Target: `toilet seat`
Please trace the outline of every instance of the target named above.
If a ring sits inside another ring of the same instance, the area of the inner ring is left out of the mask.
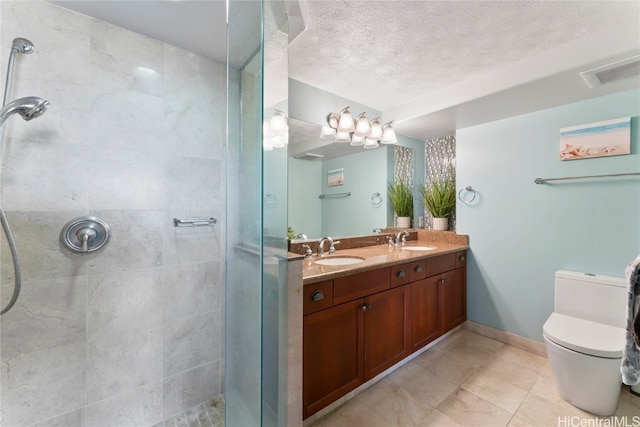
[[[543,326],[543,332],[545,337],[551,341],[561,346],[577,352],[598,357],[609,358],[621,358],[625,341],[625,331],[624,329],[553,312]]]

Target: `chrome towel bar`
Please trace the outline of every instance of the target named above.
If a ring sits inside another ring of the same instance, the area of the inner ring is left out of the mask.
[[[535,184],[540,184],[551,181],[568,180],[580,179],[595,178],[607,178],[611,177],[630,176],[636,176],[640,175],[640,173],[636,172],[636,173],[608,174],[604,175],[576,176],[577,177],[550,178],[545,179],[541,178],[537,178],[534,180]]]
[[[350,192],[346,192],[344,193],[326,194],[320,194],[319,197],[321,199],[325,198],[338,197],[347,197],[351,196],[352,193]]]
[[[174,225],[177,227],[184,227],[203,226],[214,225],[218,221],[212,217],[205,218],[194,217],[192,218],[174,218]]]

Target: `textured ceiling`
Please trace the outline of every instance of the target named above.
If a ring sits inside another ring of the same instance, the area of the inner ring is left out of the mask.
[[[292,78],[381,110],[397,107],[437,90],[472,78],[619,25],[639,24],[639,1],[405,1],[332,1],[308,1],[308,28],[290,46],[289,74]]]
[[[289,44],[289,64],[277,49],[271,49],[266,57],[265,72],[272,75],[286,74],[286,66],[291,78],[383,112],[384,119],[393,120],[399,133],[423,139],[445,135],[458,128],[614,92],[640,86],[640,79],[589,90],[578,75],[580,71],[640,52],[640,1],[549,1],[527,0],[512,1],[304,0],[284,0],[293,29],[304,20],[307,28]],[[165,0],[49,0],[63,6],[221,61],[226,57],[225,1],[220,0],[171,1]],[[235,1],[230,19],[234,33],[238,34],[251,27],[259,10],[257,1]],[[232,36],[231,45],[239,67],[254,53],[259,41]],[[281,86],[271,82],[265,96],[270,103],[278,103]],[[272,39],[270,28],[265,28],[266,37]],[[286,40],[271,47],[284,48]]]

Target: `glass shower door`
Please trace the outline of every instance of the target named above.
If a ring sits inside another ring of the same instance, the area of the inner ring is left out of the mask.
[[[287,378],[286,353],[287,349],[286,322],[287,238],[286,213],[286,149],[265,151],[265,139],[272,135],[264,126],[275,113],[286,118],[287,104],[287,45],[286,16],[282,1],[250,2],[230,1],[228,13],[228,81],[227,223],[226,306],[226,344],[225,393],[227,426],[286,426]],[[274,73],[266,64],[275,65],[278,71]],[[286,141],[286,126],[280,136]]]

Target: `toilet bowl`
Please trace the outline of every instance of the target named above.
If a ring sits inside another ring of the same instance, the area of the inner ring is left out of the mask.
[[[627,292],[624,279],[605,276],[598,276],[566,271],[557,271],[555,281],[555,310],[543,325],[543,335],[551,368],[560,394],[566,401],[579,408],[597,415],[608,416],[615,412],[622,382],[620,367],[625,338]]]

